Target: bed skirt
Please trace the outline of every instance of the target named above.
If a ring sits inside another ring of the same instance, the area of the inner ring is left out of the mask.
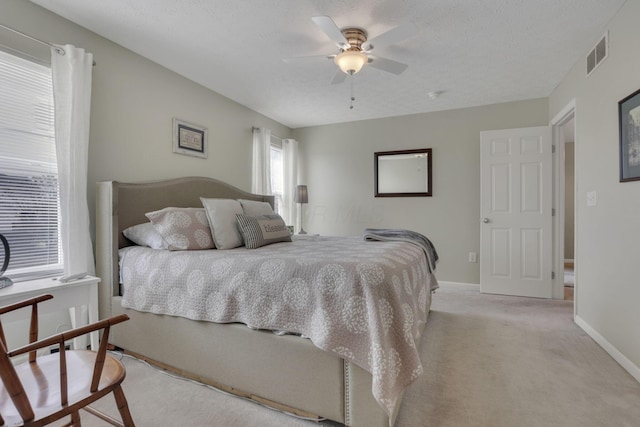
[[[119,301],[122,297],[114,297],[112,308],[114,314],[126,313],[132,320],[112,331],[110,342],[118,347],[156,363],[184,376],[275,408],[308,418],[327,418],[352,427],[389,427],[389,419],[371,394],[372,376],[356,365],[318,349],[308,340],[297,336],[287,335],[280,336],[268,331],[255,331],[241,324],[220,324],[141,312],[121,307]],[[394,411],[394,420],[399,408],[399,402]]]

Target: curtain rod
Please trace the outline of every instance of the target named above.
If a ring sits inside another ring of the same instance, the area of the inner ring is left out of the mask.
[[[0,24],[0,27],[10,31],[27,38],[31,40],[46,46],[52,47],[61,55],[65,55],[66,53],[64,49],[51,43],[44,41],[29,35],[2,24]]]
[[[22,36],[43,45],[48,46],[54,48],[57,53],[61,55],[65,55],[66,54],[65,50],[61,47],[46,41],[39,39],[27,34],[12,28],[2,24],[0,24],[0,27]],[[96,62],[93,60],[93,66],[96,66]]]
[[[282,138],[276,135],[272,134],[270,136],[277,139],[282,140],[284,140],[284,138]],[[252,129],[252,131],[258,130],[261,129],[261,128],[253,126]]]

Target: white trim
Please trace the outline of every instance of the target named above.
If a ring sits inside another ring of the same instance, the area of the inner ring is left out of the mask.
[[[563,125],[575,110],[576,108],[576,100],[572,99],[559,113],[555,115],[553,119],[549,122],[551,126],[556,125]]]
[[[584,320],[580,316],[576,315],[575,318],[575,323],[582,329],[599,345],[619,364],[632,376],[640,383],[640,367],[637,366],[617,349],[594,329]]]
[[[564,185],[565,179],[565,172],[564,168],[565,152],[564,136],[562,132],[561,126],[565,125],[572,117],[574,120],[574,130],[576,127],[576,100],[574,98],[558,113],[550,121],[550,126],[552,126],[553,142],[555,146],[554,166],[554,205],[556,214],[554,219],[553,254],[554,259],[553,263],[553,269],[556,273],[553,289],[553,299],[564,299],[564,219],[565,211],[564,207],[565,191]],[[577,285],[575,286],[574,293],[574,318],[577,313],[578,295]],[[574,258],[576,258],[577,245],[578,233],[574,234]],[[578,218],[577,209],[574,209],[574,226],[577,229]],[[574,176],[577,175],[577,164],[574,171]],[[577,178],[574,183],[577,187]],[[575,190],[574,197],[578,194]]]
[[[564,183],[565,181],[565,143],[561,121],[552,125],[553,143],[556,149],[553,161],[553,202],[555,210],[555,217],[552,219],[553,223],[553,252],[552,268],[556,273],[553,285],[553,299],[564,299],[564,247],[565,189]]]
[[[443,288],[451,287],[452,288],[464,288],[468,290],[480,291],[480,284],[465,283],[461,282],[442,281],[438,281],[439,285]]]

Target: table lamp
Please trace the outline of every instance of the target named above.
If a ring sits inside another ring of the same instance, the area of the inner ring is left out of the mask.
[[[294,196],[294,201],[301,204],[301,226],[300,230],[298,234],[307,234],[307,232],[303,229],[302,225],[303,215],[302,204],[308,203],[308,191],[306,185],[297,185],[296,190]]]

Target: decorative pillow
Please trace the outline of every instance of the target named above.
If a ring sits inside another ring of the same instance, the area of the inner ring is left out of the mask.
[[[244,215],[252,216],[267,215],[271,215],[275,214],[271,206],[268,202],[255,201],[243,199],[238,199],[243,209]]]
[[[291,238],[289,230],[286,226],[284,221],[278,214],[255,216],[250,216],[239,214],[236,216],[239,229],[244,239],[245,245],[248,249],[252,249],[278,242],[291,242]]]
[[[205,210],[201,208],[184,208],[168,207],[161,210],[150,212],[145,214],[149,219],[157,232],[161,235],[168,245],[168,250],[192,250],[211,249],[215,248]]]
[[[213,199],[201,198],[201,201],[205,209],[209,222],[210,230],[217,249],[230,249],[242,246],[243,241],[237,226],[236,214],[243,214],[242,205],[237,200],[212,198]]]
[[[129,227],[123,230],[123,235],[128,239],[140,246],[146,246],[155,249],[168,249],[168,244],[156,230],[151,222],[147,222]]]

